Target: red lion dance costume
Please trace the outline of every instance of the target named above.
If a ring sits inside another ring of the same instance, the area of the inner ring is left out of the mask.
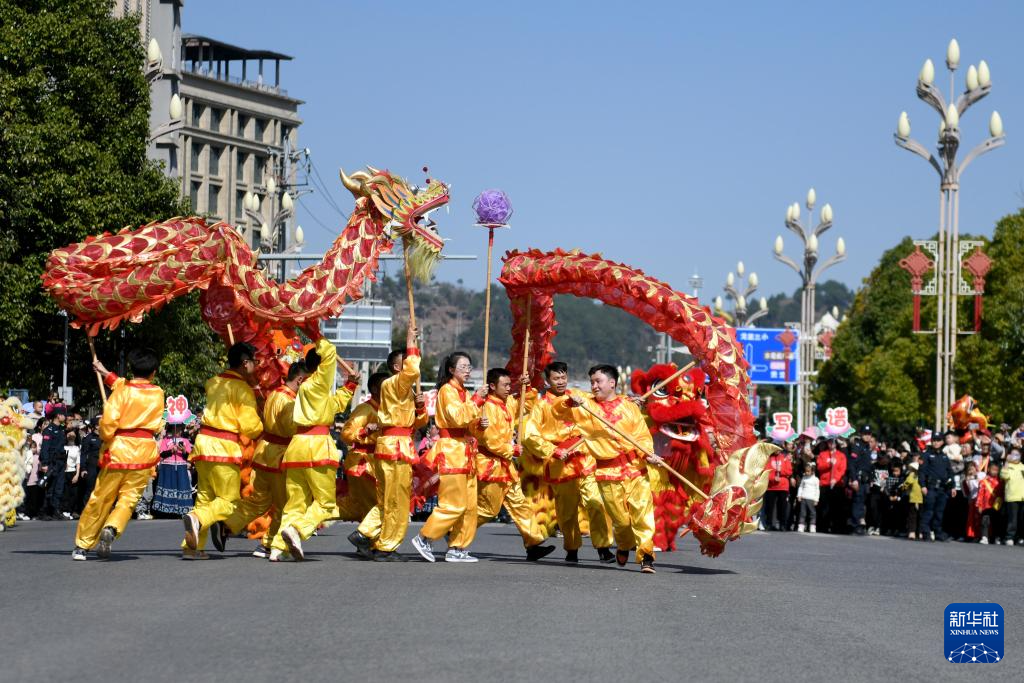
[[[735,331],[692,297],[682,293],[636,269],[578,251],[510,251],[505,257],[500,279],[510,297],[513,317],[513,343],[508,370],[515,377],[521,375],[527,322],[530,326],[527,370],[536,389],[543,387],[543,369],[554,357],[555,320],[553,295],[564,294],[593,298],[626,311],[690,348],[708,382],[705,394],[708,408],[703,413],[696,407],[696,396],[678,401],[648,404],[655,414],[671,418],[663,426],[685,417],[692,420],[699,435],[692,445],[668,455],[691,470],[690,482],[696,487],[685,497],[678,494],[671,500],[681,506],[675,520],[692,530],[705,555],[718,556],[728,541],[757,529],[751,517],[759,511],[769,478],[764,466],[776,446],[755,443],[753,420],[747,400],[748,385],[747,366],[735,337]],[[668,504],[668,494],[662,493],[662,502]]]

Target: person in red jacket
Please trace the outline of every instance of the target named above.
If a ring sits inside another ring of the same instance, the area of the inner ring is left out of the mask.
[[[823,532],[842,533],[846,531],[846,509],[845,480],[847,461],[845,453],[838,449],[834,439],[830,439],[819,447],[816,463],[821,493],[818,508],[818,529]]]
[[[776,531],[788,530],[789,508],[789,494],[793,472],[790,453],[783,451],[779,451],[770,456],[766,469],[769,473],[769,479],[768,488],[764,496],[765,520],[766,529]]]

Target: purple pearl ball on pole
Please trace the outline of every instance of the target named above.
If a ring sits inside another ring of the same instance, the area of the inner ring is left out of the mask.
[[[506,226],[513,212],[512,206],[508,196],[502,190],[490,189],[482,192],[475,198],[472,206],[477,215],[477,222],[482,225],[495,226]]]

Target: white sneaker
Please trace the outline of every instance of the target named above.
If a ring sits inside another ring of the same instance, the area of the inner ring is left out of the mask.
[[[304,551],[302,547],[302,539],[297,529],[293,526],[289,526],[281,531],[282,538],[288,547],[292,555],[296,561],[302,561],[304,558]]]
[[[809,532],[812,533],[816,533],[816,526],[815,524],[811,524],[809,528]]]
[[[412,545],[423,558],[425,560],[432,563],[436,561],[432,548],[431,542],[426,540],[421,535],[417,535],[412,538]],[[451,560],[447,557],[454,551],[450,550],[446,556],[446,561],[454,561],[456,560]]]
[[[76,547],[73,551],[71,556],[73,561],[87,561],[87,551],[84,549]]]
[[[804,524],[800,524],[797,528],[797,532],[800,533],[804,533],[805,531],[805,526]]]
[[[935,538],[935,533],[932,531],[930,531],[929,534],[929,541],[935,541],[936,537]]]
[[[1005,545],[1009,546],[1013,546],[1016,544],[1015,543],[1014,539],[1008,539],[1005,541]]]
[[[137,514],[136,517],[137,520],[152,520],[153,516],[152,515],[148,513],[143,512]]]
[[[453,548],[450,548],[445,555],[445,562],[474,563],[479,561],[478,558],[472,556],[465,550]]]
[[[17,513],[16,518],[17,516],[17,520],[22,521],[27,521],[31,519],[28,515],[21,513]]]
[[[73,518],[70,512],[62,512],[61,514],[64,519],[67,520],[72,520]]]
[[[290,562],[295,561],[295,558],[290,554],[275,548],[271,550],[268,558],[270,562]]]
[[[984,544],[989,544],[988,538],[986,537],[981,537],[979,544],[986,545]]]
[[[765,531],[765,527],[763,523],[764,522],[759,521],[758,524],[758,530],[761,531]]]

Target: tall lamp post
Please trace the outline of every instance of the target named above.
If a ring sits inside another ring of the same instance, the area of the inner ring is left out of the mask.
[[[294,215],[294,199],[302,193],[297,191],[294,198],[288,188],[279,187],[272,160],[271,169],[264,187],[267,195],[262,199],[257,192],[247,191],[243,197],[243,207],[247,218],[260,229],[259,250],[265,253],[286,254],[293,251],[298,253],[304,245],[304,234],[301,226],[295,226],[294,241],[290,248],[285,249],[284,233],[288,222]],[[279,270],[276,275],[282,280],[285,276],[285,262],[281,261],[274,267]],[[260,210],[264,201],[269,201],[269,218]]]
[[[723,288],[727,296],[733,303],[733,317],[736,327],[751,327],[759,319],[767,315],[768,311],[767,299],[763,297],[759,298],[757,310],[748,313],[748,305],[759,286],[757,274],[752,271],[747,278],[747,286],[741,290],[737,286],[737,276],[742,279],[745,274],[745,266],[743,262],[738,261],[735,275],[733,272],[728,273],[725,284]],[[717,311],[725,312],[723,298],[719,296],[714,299],[714,304]]]
[[[934,84],[935,70],[931,59],[926,60],[919,74],[916,91],[918,98],[930,105],[940,116],[937,157],[910,136],[910,122],[906,112],[901,112],[894,137],[897,145],[925,159],[937,172],[940,182],[940,215],[937,241],[921,240],[914,242],[934,256],[935,280],[914,293],[937,295],[935,421],[936,429],[941,429],[955,393],[953,373],[959,329],[957,317],[959,295],[976,295],[975,288],[963,281],[961,267],[966,253],[980,246],[978,241],[959,239],[959,183],[961,174],[975,158],[1006,143],[1003,125],[999,112],[992,111],[989,123],[990,137],[972,149],[958,165],[956,158],[960,143],[960,119],[967,109],[992,91],[989,67],[984,60],[967,68],[965,91],[957,97],[955,89],[955,72],[960,62],[960,48],[954,38],[947,47],[946,66],[950,73],[949,101]]]
[[[802,285],[799,339],[797,408],[800,430],[813,424],[813,411],[810,393],[811,379],[814,373],[815,341],[814,329],[815,315],[815,289],[817,281],[823,272],[846,258],[845,242],[841,236],[837,241],[835,254],[819,265],[819,236],[833,226],[833,209],[827,202],[820,210],[820,219],[816,227],[810,227],[813,223],[813,211],[816,201],[816,191],[811,187],[806,196],[807,220],[806,226],[801,220],[801,209],[799,203],[795,202],[787,208],[785,225],[801,239],[803,246],[802,265],[783,254],[784,242],[781,234],[775,238],[774,253],[776,259],[789,266],[800,276]]]

